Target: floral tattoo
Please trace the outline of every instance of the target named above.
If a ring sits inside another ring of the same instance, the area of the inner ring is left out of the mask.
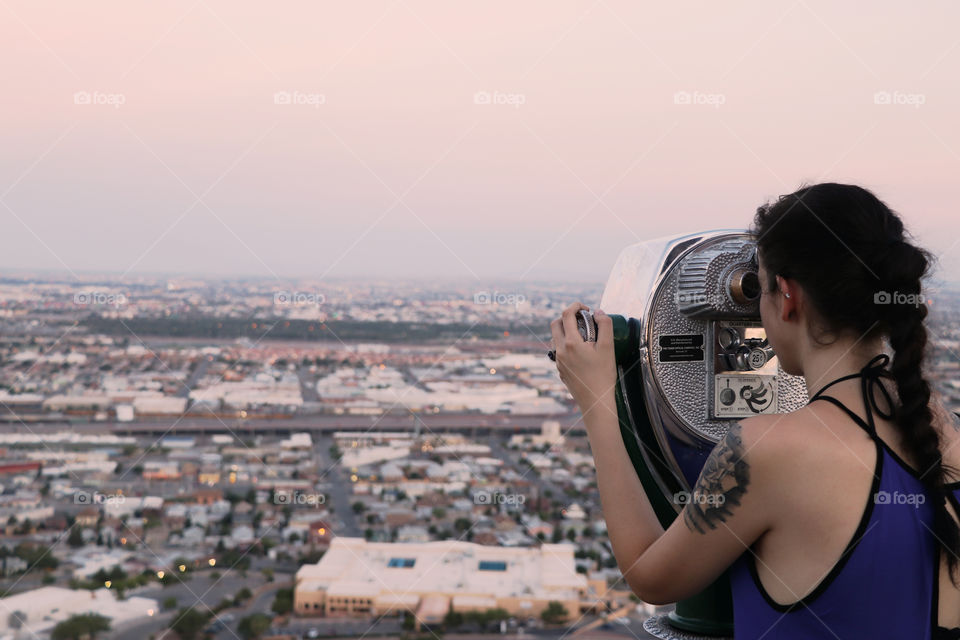
[[[718,523],[726,521],[740,501],[748,486],[750,477],[749,466],[744,457],[745,451],[741,435],[741,425],[737,422],[733,422],[725,436],[714,448],[707,460],[683,512],[685,523],[690,530],[705,534],[707,529],[715,529]]]

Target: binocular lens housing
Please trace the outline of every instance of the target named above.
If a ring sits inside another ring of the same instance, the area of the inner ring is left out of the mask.
[[[728,283],[728,287],[731,298],[738,304],[743,305],[747,305],[759,299],[761,291],[758,273],[752,269],[740,268],[731,273]]]

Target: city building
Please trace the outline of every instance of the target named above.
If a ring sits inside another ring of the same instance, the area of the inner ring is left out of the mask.
[[[532,548],[500,548],[453,540],[413,543],[369,542],[362,538],[335,537],[323,558],[316,564],[302,566],[296,575],[294,605],[295,613],[306,616],[375,616],[411,611],[421,623],[439,622],[450,609],[460,612],[502,608],[516,617],[539,616],[552,600],[560,602],[573,617],[596,604],[587,600],[588,586],[586,577],[576,572],[572,544],[546,544]]]
[[[57,624],[73,616],[88,613],[96,613],[111,619],[111,628],[116,629],[154,615],[160,610],[156,600],[140,597],[128,597],[122,600],[116,599],[116,592],[106,588],[91,591],[84,589],[77,590],[52,586],[45,586],[40,588],[5,597],[3,601],[5,609],[4,615],[0,616],[0,637],[46,637]],[[19,619],[23,621],[19,636],[12,635],[17,631],[10,627],[12,612],[19,612]]]

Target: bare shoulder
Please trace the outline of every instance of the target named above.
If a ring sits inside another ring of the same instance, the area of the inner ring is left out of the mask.
[[[765,459],[780,462],[781,458],[795,455],[802,446],[810,441],[809,429],[802,428],[804,424],[810,421],[809,416],[804,416],[802,410],[789,413],[760,415],[740,420],[740,437],[748,450],[752,452],[758,462]]]
[[[849,446],[838,446],[838,437],[835,432],[821,423],[816,417],[809,415],[805,408],[789,413],[761,415],[741,420],[739,424],[738,438],[756,473],[766,475],[765,481],[772,486],[780,482],[793,484],[808,473],[813,466],[820,466],[827,463],[842,463],[841,459],[850,451]]]
[[[726,433],[714,450],[714,457],[736,460],[742,459],[755,468],[762,468],[767,461],[777,458],[789,449],[792,429],[786,423],[792,421],[785,413],[774,415],[760,415],[742,419],[731,423]]]
[[[714,450],[713,463],[739,463],[749,469],[754,479],[762,479],[765,485],[773,479],[766,475],[772,471],[775,476],[786,460],[796,453],[796,449],[800,442],[795,425],[797,418],[789,414],[771,414],[745,418],[731,424],[725,436]]]
[[[793,468],[800,473],[808,473],[810,460],[822,457],[825,450],[829,448],[837,449],[836,443],[819,442],[819,436],[811,433],[809,426],[811,418],[798,411],[793,413],[760,415],[742,419],[731,423],[725,435],[714,448],[703,469],[703,478],[735,476],[743,480],[749,477],[751,487],[775,489],[780,481],[792,482],[796,479],[790,473]]]
[[[783,447],[782,438],[777,435],[774,416],[757,416],[731,422],[724,436],[716,445],[705,462],[693,491],[694,498],[684,510],[684,519],[689,529],[702,533],[717,526],[717,522],[724,522],[743,504],[749,503],[748,511],[754,512],[760,510],[769,515],[769,507],[780,492],[783,476],[776,471]]]

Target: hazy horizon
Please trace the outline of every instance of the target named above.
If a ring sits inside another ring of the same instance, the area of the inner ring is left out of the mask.
[[[940,280],[960,281],[960,222],[950,196],[960,159],[960,132],[957,128],[960,6],[945,1],[917,7],[882,1],[870,9],[801,0],[787,7],[751,1],[737,6],[638,4],[611,0],[471,5],[405,0],[350,4],[286,3],[282,12],[261,3],[216,0],[157,4],[101,3],[94,13],[87,6],[17,0],[0,5],[6,100],[0,106],[4,135],[0,158],[0,210],[7,234],[1,269],[121,273],[127,278],[167,272],[180,277],[365,278],[604,282],[621,248],[640,240],[692,231],[748,226],[758,205],[809,182],[832,181],[862,184],[899,212],[920,243],[941,257]]]

